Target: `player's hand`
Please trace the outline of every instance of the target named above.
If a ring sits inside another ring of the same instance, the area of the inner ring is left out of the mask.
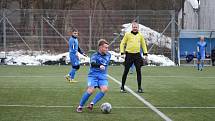
[[[76,56],[80,61],[80,57],[78,52],[75,54]]]
[[[121,53],[121,58],[124,58],[125,60],[125,54],[123,53]]]
[[[104,65],[100,65],[100,69],[103,70],[105,70],[105,66]]]
[[[149,62],[148,56],[143,56],[143,58],[147,63],[148,65],[150,61]]]
[[[86,57],[88,57],[85,53],[81,54]]]

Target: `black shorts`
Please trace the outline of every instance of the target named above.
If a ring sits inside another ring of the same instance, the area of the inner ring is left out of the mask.
[[[135,66],[141,67],[142,65],[143,67],[143,60],[140,53],[126,53],[126,55],[124,65],[127,66],[132,66],[130,65],[135,64]]]

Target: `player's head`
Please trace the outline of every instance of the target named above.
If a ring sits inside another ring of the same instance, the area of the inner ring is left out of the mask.
[[[72,36],[77,37],[78,37],[79,31],[78,33],[78,29],[74,28],[72,30]]]
[[[132,31],[134,32],[138,32],[139,28],[139,24],[136,22],[132,22]]]
[[[100,39],[98,42],[98,48],[100,53],[103,54],[107,53],[109,45],[109,43],[104,39]]]
[[[205,37],[204,36],[200,36],[200,41],[204,41]]]

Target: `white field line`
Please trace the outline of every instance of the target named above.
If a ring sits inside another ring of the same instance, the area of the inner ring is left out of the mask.
[[[125,89],[135,96],[135,97],[145,104],[147,106],[156,113],[162,118],[166,121],[172,121],[170,118],[160,111],[154,106],[150,103],[147,101],[142,97],[129,88],[130,87],[125,86]],[[117,80],[111,76],[109,74],[108,77],[118,84],[121,85],[121,83]]]
[[[25,75],[27,76],[14,76],[10,75],[12,76],[0,76],[0,78],[26,78],[24,77],[31,78],[45,78],[56,77],[60,77],[64,78],[64,76],[60,75],[59,76],[53,75],[48,75],[44,76],[46,75],[42,76],[37,75],[39,76],[36,75],[34,76]]]
[[[65,77],[62,75],[43,75],[45,76],[41,75],[28,76],[30,75],[22,76],[14,76],[10,75],[6,76],[8,75],[4,76],[6,75],[1,75],[0,78],[14,78],[12,77],[21,78],[29,77],[32,78],[44,78],[59,77]],[[211,79],[215,78],[215,76],[186,76],[188,75],[184,76],[186,75],[180,76],[169,76],[163,75],[165,76],[145,76],[143,77],[150,78],[213,78]],[[83,77],[86,75],[80,75],[79,76]],[[132,77],[131,74],[130,77]]]
[[[215,76],[206,76],[208,77],[204,76],[206,77],[202,76],[189,76],[185,75],[187,76],[145,76],[143,77],[150,78],[213,78],[211,79],[215,78]]]
[[[10,88],[17,89],[68,89],[71,87],[62,87],[64,86],[60,87],[19,87],[13,86],[15,87],[0,87],[0,89],[12,89]],[[78,88],[76,85],[75,87],[72,88]],[[72,84],[71,83],[71,85],[72,85]],[[81,88],[79,88],[79,89],[80,89]]]
[[[63,106],[47,105],[0,105],[0,107],[22,107],[37,108],[73,108],[77,106]],[[162,109],[215,109],[215,107],[187,107],[189,106],[183,107],[183,106],[181,107],[157,107],[155,108]],[[118,109],[149,109],[149,107],[134,107],[130,106],[126,107],[120,106],[113,106],[113,108]],[[95,108],[99,108],[99,106],[95,106]]]

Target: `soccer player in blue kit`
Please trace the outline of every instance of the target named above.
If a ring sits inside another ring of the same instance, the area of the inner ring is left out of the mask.
[[[78,31],[75,27],[72,31],[72,35],[69,40],[69,52],[70,60],[72,67],[68,75],[64,76],[66,77],[64,78],[70,82],[78,82],[74,80],[77,69],[78,71],[80,67],[80,63],[78,51],[81,54],[85,55],[81,50],[79,47],[78,38]]]
[[[201,71],[202,71],[204,64],[206,50],[207,44],[204,40],[205,40],[204,36],[201,36],[200,39],[201,40],[197,42],[197,69]]]
[[[87,88],[82,97],[80,101],[79,105],[76,110],[79,113],[83,111],[83,108],[85,104],[89,98],[93,93],[95,90],[95,88],[99,88],[100,90],[95,96],[93,100],[88,104],[87,108],[91,111],[93,110],[93,106],[100,100],[104,97],[105,94],[108,90],[108,84],[107,73],[107,69],[111,56],[112,55],[108,52],[108,48],[109,44],[106,40],[102,39],[101,38],[98,42],[98,52],[94,53],[91,57],[90,62],[90,69],[88,75],[88,83]]]

